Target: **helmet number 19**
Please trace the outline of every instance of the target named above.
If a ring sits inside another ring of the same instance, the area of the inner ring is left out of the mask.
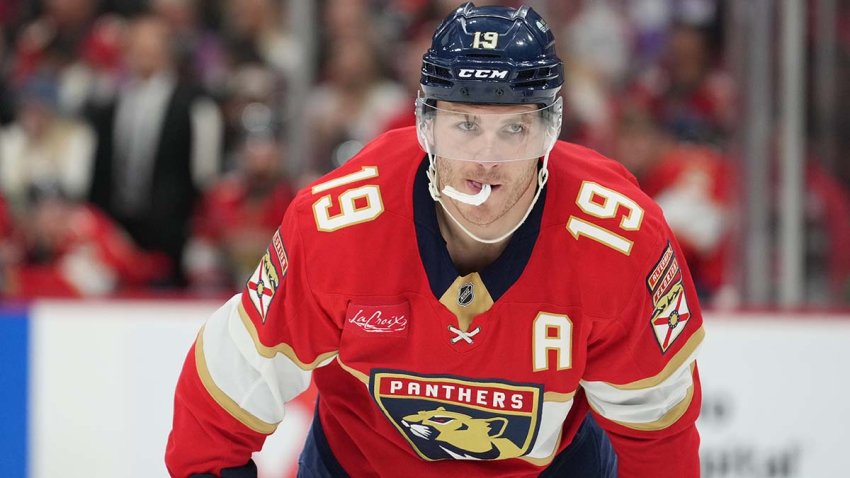
[[[473,42],[473,48],[494,49],[497,47],[498,37],[498,32],[482,32],[478,31],[474,33]]]
[[[640,228],[645,211],[633,200],[622,194],[594,182],[584,181],[581,186],[575,203],[587,214],[602,219],[611,219],[616,218],[621,206],[626,210],[619,225],[620,229],[626,231],[636,231]],[[587,237],[611,248],[625,255],[629,256],[633,245],[632,241],[608,229],[571,215],[566,227],[572,236],[577,240],[581,236]]]

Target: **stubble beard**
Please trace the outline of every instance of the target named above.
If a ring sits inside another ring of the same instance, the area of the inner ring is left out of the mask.
[[[492,196],[480,206],[469,205],[444,196],[443,201],[449,201],[460,216],[464,221],[485,228],[498,221],[510,212],[532,185],[536,169],[529,167],[523,171],[522,176],[512,181],[510,173],[503,175],[492,174],[487,176],[482,175],[478,178],[487,183],[496,183],[501,184],[500,190],[497,197]],[[453,168],[446,164],[448,160],[438,160],[437,165],[438,178],[440,191],[447,185],[451,185],[458,189],[462,187],[460,181],[463,177],[461,168]]]

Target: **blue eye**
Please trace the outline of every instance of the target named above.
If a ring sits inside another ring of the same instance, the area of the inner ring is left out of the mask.
[[[505,127],[506,132],[510,133],[511,134],[519,134],[525,131],[525,125],[524,125],[520,123],[512,123],[514,124],[510,124]]]
[[[457,124],[458,128],[464,131],[471,131],[475,130],[477,126],[475,122],[469,121],[462,121]]]

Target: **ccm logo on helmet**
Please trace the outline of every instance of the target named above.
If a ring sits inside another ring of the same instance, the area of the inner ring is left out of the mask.
[[[458,76],[460,78],[492,79],[507,79],[508,70],[477,69],[460,69]]]

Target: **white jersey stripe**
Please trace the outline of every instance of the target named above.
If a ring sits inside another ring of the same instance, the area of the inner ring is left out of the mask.
[[[274,432],[277,427],[277,423],[270,423],[263,421],[244,409],[229,396],[219,388],[211,376],[205,360],[203,338],[204,328],[202,328],[196,341],[195,346],[195,357],[197,373],[205,388],[212,398],[224,409],[232,416],[249,428],[259,433],[270,434]]]
[[[573,404],[573,399],[566,402],[554,402],[544,401],[539,431],[532,450],[522,458],[537,463],[537,460],[545,460],[548,462],[552,460],[560,442],[564,422]]]
[[[581,381],[582,387],[586,390],[589,403],[594,410],[605,418],[635,429],[660,429],[665,428],[674,422],[685,412],[693,394],[693,370],[696,353],[696,349],[676,371],[660,383],[641,389],[622,389],[606,382],[592,381]]]
[[[237,294],[212,315],[202,330],[196,345],[196,359],[199,373],[208,391],[221,406],[247,426],[263,433],[269,433],[284,417],[284,403],[294,398],[309,386],[311,373],[281,353],[273,354],[270,358],[265,356],[257,349],[251,331],[247,330],[240,313],[241,296]]]
[[[337,355],[338,351],[332,351],[321,354],[309,363],[302,362],[297,356],[291,346],[285,343],[280,343],[270,347],[265,345],[260,342],[258,333],[246,310],[240,301],[238,305],[238,310],[243,326],[250,336],[259,355],[266,358],[274,358],[276,354],[283,354],[296,364],[303,370],[310,371],[315,368],[323,366],[331,362],[333,358]]]

